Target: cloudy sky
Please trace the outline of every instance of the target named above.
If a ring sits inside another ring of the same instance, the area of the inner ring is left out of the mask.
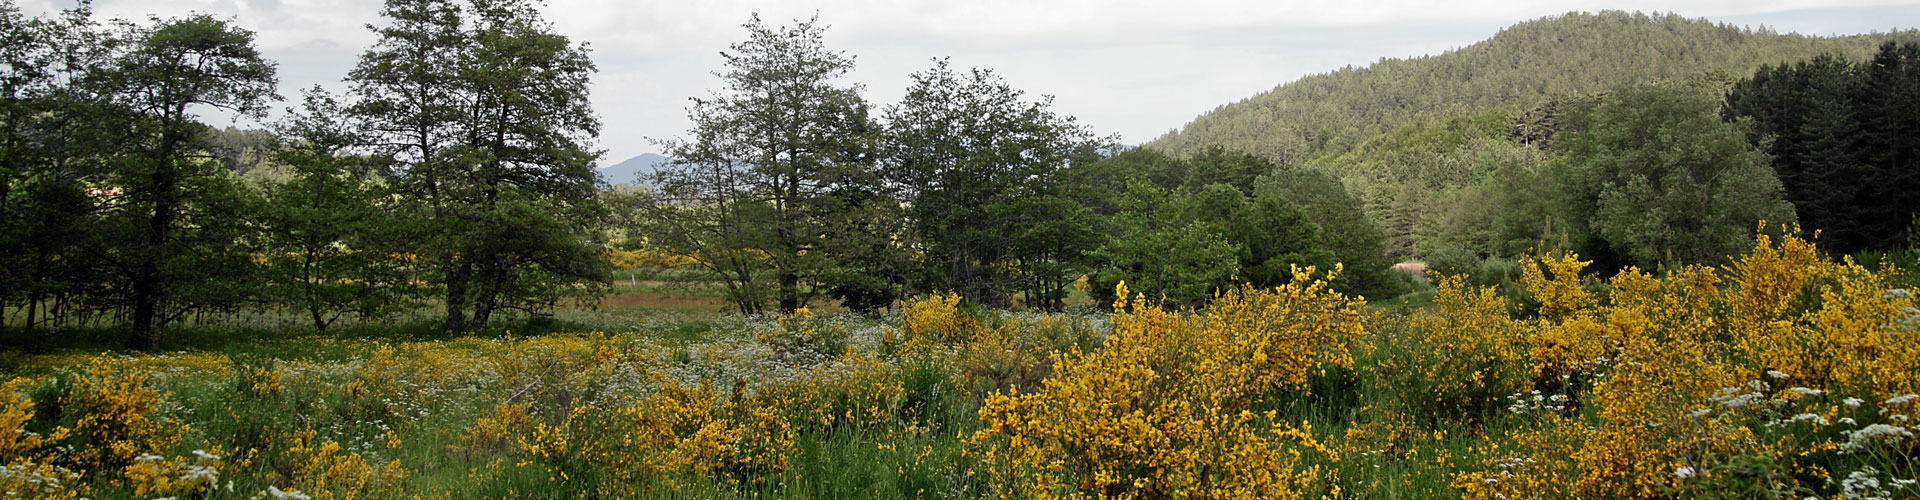
[[[816,15],[829,26],[827,43],[858,58],[851,82],[863,84],[868,100],[885,106],[902,96],[910,73],[928,68],[935,57],[951,57],[955,67],[988,67],[1031,95],[1054,95],[1056,110],[1076,117],[1102,134],[1118,133],[1125,143],[1141,143],[1183,125],[1199,114],[1308,75],[1379,60],[1442,53],[1495,35],[1502,26],[1568,11],[1629,10],[1669,12],[1744,25],[1766,25],[1782,32],[1829,35],[1912,28],[1920,18],[1920,0],[1625,0],[1609,1],[1441,0],[1153,0],[549,0],[544,11],[559,32],[589,44],[600,71],[593,82],[592,97],[605,125],[600,141],[605,165],[657,149],[649,140],[682,136],[688,99],[719,87],[720,52],[746,36],[740,25],[757,12],[771,25]],[[257,34],[263,54],[278,62],[282,94],[294,98],[298,90],[318,83],[343,91],[340,81],[374,38],[365,25],[380,22],[381,0],[95,0],[96,17],[140,19],[200,12],[230,17]],[[73,6],[73,0],[16,0],[28,13],[46,13]],[[209,117],[218,126],[230,119]]]

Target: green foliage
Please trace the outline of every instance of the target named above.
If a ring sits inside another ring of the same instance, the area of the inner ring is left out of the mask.
[[[1120,201],[1122,211],[1112,219],[1115,230],[1094,254],[1108,265],[1090,280],[1093,298],[1099,303],[1112,305],[1114,286],[1124,280],[1130,289],[1180,305],[1197,305],[1243,282],[1262,289],[1292,282],[1294,266],[1331,269],[1334,255],[1321,244],[1323,232],[1297,205],[1273,193],[1250,197],[1228,184],[1210,184],[1195,190],[1179,189],[1169,190],[1138,180]]]
[[[757,15],[744,25],[750,37],[726,52],[725,90],[708,99],[696,99],[688,112],[694,127],[689,138],[661,143],[673,161],[661,167],[654,180],[659,193],[646,199],[642,233],[669,249],[692,256],[696,263],[728,287],[730,300],[744,313],[760,312],[771,298],[784,313],[806,306],[824,289],[818,286],[863,257],[886,263],[883,231],[872,231],[884,220],[885,192],[874,171],[873,152],[879,129],[870,119],[858,85],[840,86],[835,81],[853,69],[854,58],[825,46],[825,26],[815,18],[787,27],[766,27]],[[841,292],[850,297],[875,295],[887,282],[852,284]]]
[[[1331,261],[1340,263],[1345,270],[1334,282],[1335,289],[1342,292],[1368,296],[1390,297],[1405,292],[1404,282],[1391,276],[1394,262],[1389,255],[1386,237],[1376,223],[1364,213],[1362,201],[1351,194],[1343,183],[1329,175],[1315,169],[1292,167],[1271,168],[1258,180],[1254,191],[1256,198],[1275,198],[1298,205],[1305,215],[1305,220],[1321,228],[1319,241],[1330,254]]]
[[[1177,158],[1220,147],[1257,154],[1283,165],[1312,165],[1342,181],[1388,238],[1387,251],[1394,259],[1411,260],[1442,246],[1458,246],[1491,255],[1517,256],[1539,240],[1545,224],[1539,179],[1529,179],[1553,158],[1538,147],[1553,140],[1564,114],[1554,102],[1570,96],[1599,94],[1621,86],[1656,81],[1681,81],[1703,74],[1745,74],[1759,67],[1829,53],[1863,58],[1875,44],[1892,39],[1912,39],[1913,32],[1824,38],[1736,27],[1668,14],[1610,12],[1570,13],[1511,26],[1491,39],[1440,55],[1404,60],[1386,58],[1366,68],[1350,68],[1308,77],[1202,115],[1180,130],[1144,145]]]
[[[1071,174],[1068,167],[1085,164],[1111,140],[1096,137],[1085,127],[1050,110],[1051,98],[1033,101],[989,70],[956,71],[942,58],[931,68],[916,74],[901,103],[887,108],[888,183],[900,186],[908,220],[908,244],[926,250],[914,287],[920,291],[952,290],[977,305],[1007,306],[1015,293],[1025,294],[1030,306],[1058,310],[1071,283],[1087,270],[1083,255],[1100,241],[1096,208],[1078,202],[1099,179]]]
[[[1448,246],[1425,254],[1425,261],[1428,271],[1443,276],[1474,275],[1479,270],[1481,259],[1471,251],[1460,247]]]
[[[1773,156],[1772,167],[1784,186],[1787,199],[1795,205],[1805,229],[1821,231],[1821,244],[1844,253],[1903,248],[1912,236],[1907,227],[1920,205],[1910,194],[1920,189],[1920,175],[1914,174],[1920,153],[1920,142],[1913,138],[1920,133],[1911,117],[1920,110],[1914,95],[1920,91],[1920,44],[1887,42],[1869,59],[1856,62],[1839,55],[1827,54],[1797,63],[1764,66],[1729,91],[1724,116],[1730,120],[1750,120],[1748,140]]]
[[[245,250],[235,245],[246,231],[241,225],[245,193],[235,178],[219,164],[197,153],[206,126],[195,121],[194,108],[205,107],[228,109],[258,116],[274,96],[274,65],[264,60],[253,46],[253,33],[206,14],[180,19],[158,20],[151,27],[128,26],[109,62],[86,73],[81,87],[97,94],[110,111],[110,118],[89,125],[108,128],[120,145],[99,181],[124,196],[124,201],[105,203],[95,230],[103,242],[105,259],[126,284],[131,331],[128,343],[146,349],[160,348],[160,331],[167,322],[197,307],[231,307],[244,299],[246,291],[226,282],[247,269]]]
[[[1612,256],[1611,266],[1637,265],[1645,270],[1694,263],[1718,263],[1731,256],[1743,254],[1762,220],[1772,226],[1794,222],[1793,206],[1782,199],[1780,183],[1768,166],[1766,155],[1746,142],[1742,125],[1718,120],[1721,87],[1715,84],[1630,85],[1600,99],[1577,102],[1568,114],[1564,140],[1557,140],[1556,149],[1565,154],[1554,167],[1563,226],[1578,251],[1602,259]]]
[[[1178,156],[1192,154],[1212,144],[1257,154],[1283,164],[1300,163],[1329,154],[1352,151],[1370,139],[1407,125],[1509,105],[1534,106],[1558,96],[1593,93],[1636,82],[1678,80],[1703,72],[1747,73],[1763,64],[1802,59],[1827,52],[1864,56],[1878,42],[1910,33],[1823,38],[1738,27],[1670,14],[1653,14],[1607,11],[1599,13],[1569,13],[1511,26],[1490,39],[1439,55],[1410,59],[1384,59],[1365,68],[1350,67],[1302,79],[1202,115],[1180,129],[1145,145]]]
[[[304,112],[284,121],[280,133],[294,141],[276,152],[276,159],[290,170],[286,181],[265,186],[257,209],[258,241],[267,301],[305,312],[316,331],[323,331],[346,313],[374,319],[396,312],[405,305],[411,288],[405,283],[412,270],[405,260],[383,249],[390,248],[393,237],[379,222],[377,187],[367,180],[367,163],[361,158],[344,156],[344,149],[352,145],[352,132],[338,121],[343,114],[333,99],[316,88],[307,94]]]
[[[594,67],[585,48],[552,31],[530,0],[476,1],[462,5],[415,0],[390,0],[382,13],[391,22],[374,30],[379,39],[347,77],[352,87],[347,113],[363,126],[365,153],[387,161],[390,225],[405,251],[436,270],[431,282],[441,289],[448,334],[486,329],[495,311],[547,311],[559,297],[588,290],[605,276],[601,227],[604,216],[598,202],[592,165],[598,154],[588,146],[600,129],[586,94]]]
[[[1217,291],[1231,286],[1240,271],[1238,255],[1244,250],[1228,240],[1219,224],[1194,217],[1194,196],[1171,192],[1149,184],[1137,183],[1129,190],[1121,202],[1122,212],[1112,220],[1114,230],[1106,242],[1092,252],[1094,256],[1106,262],[1107,266],[1090,280],[1095,303],[1112,304],[1114,286],[1124,280],[1130,289],[1178,304],[1194,305],[1212,298]]]
[[[1172,194],[1193,193],[1201,206],[1186,216],[1203,223],[1220,225],[1225,236],[1239,250],[1237,279],[1262,287],[1281,284],[1291,280],[1290,264],[1316,265],[1326,269],[1339,262],[1346,270],[1333,284],[1338,291],[1387,296],[1405,291],[1404,282],[1387,274],[1393,262],[1387,255],[1382,233],[1340,181],[1316,169],[1281,166],[1256,155],[1210,146],[1191,158],[1177,159],[1151,148],[1126,151],[1080,169],[1084,178],[1098,179],[1095,184],[1113,194],[1128,191],[1112,186],[1116,180],[1132,179],[1135,185],[1152,187]],[[1082,202],[1109,215],[1123,212],[1126,197],[1088,198]],[[1094,284],[1095,293],[1101,293],[1119,280],[1109,275]],[[1109,246],[1122,245],[1117,234],[1109,238]]]

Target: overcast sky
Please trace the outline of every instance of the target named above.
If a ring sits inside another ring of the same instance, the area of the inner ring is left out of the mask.
[[[1201,113],[1312,74],[1394,58],[1436,54],[1491,37],[1505,26],[1567,11],[1630,10],[1669,12],[1744,25],[1768,25],[1781,32],[1828,35],[1912,28],[1920,17],[1920,0],[1683,0],[1651,1],[1395,0],[1389,1],[1139,0],[815,0],[549,0],[544,11],[560,33],[589,44],[598,66],[591,97],[605,125],[598,146],[606,151],[602,165],[658,149],[648,140],[682,136],[688,99],[719,87],[720,52],[746,36],[740,25],[754,12],[776,26],[817,14],[828,26],[828,45],[858,58],[849,81],[864,84],[866,98],[882,107],[898,100],[912,73],[929,67],[934,57],[951,57],[954,67],[988,67],[1031,95],[1054,95],[1057,112],[1073,115],[1102,134],[1118,133],[1124,143],[1139,144],[1183,125]],[[365,25],[380,22],[381,0],[95,0],[96,17],[140,19],[201,12],[230,17],[258,34],[257,43],[265,56],[278,62],[281,94],[295,101],[299,89],[319,84],[343,91],[341,80],[374,38]],[[73,0],[16,0],[30,15],[72,7]],[[207,117],[217,126],[229,123],[227,117]]]

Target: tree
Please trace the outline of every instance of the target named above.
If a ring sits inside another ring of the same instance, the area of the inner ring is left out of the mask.
[[[1869,219],[1864,230],[1873,235],[1871,245],[1877,248],[1897,248],[1914,237],[1906,232],[1920,214],[1920,43],[1909,42],[1901,44],[1886,42],[1862,68],[1855,111],[1861,133],[1861,160],[1869,171],[1870,185],[1862,197],[1873,202],[1864,205]]]
[[[1130,290],[1156,296],[1177,304],[1191,306],[1204,303],[1219,292],[1243,284],[1265,288],[1291,283],[1295,267],[1315,267],[1325,272],[1335,265],[1334,255],[1322,245],[1323,232],[1300,207],[1270,189],[1251,197],[1229,184],[1211,184],[1194,188],[1165,189],[1138,179],[1120,201],[1124,209],[1114,217],[1114,230],[1100,247],[1092,252],[1107,264],[1090,282],[1096,301],[1112,303],[1114,286],[1125,280]]]
[[[783,313],[805,306],[822,291],[822,287],[858,249],[875,248],[867,238],[887,238],[861,230],[871,218],[868,208],[889,198],[874,176],[872,149],[879,128],[870,119],[858,85],[842,86],[835,82],[853,69],[854,58],[826,48],[825,27],[815,18],[782,28],[767,27],[756,14],[744,25],[750,37],[724,53],[727,71],[715,74],[726,82],[725,89],[706,99],[695,98],[688,113],[693,125],[690,138],[664,141],[660,145],[673,160],[657,171],[654,182],[659,192],[648,208],[653,240],[690,255],[728,288],[728,298],[744,313],[759,313],[770,298]]]
[[[371,161],[348,153],[355,140],[353,127],[343,119],[347,115],[333,98],[317,87],[308,91],[303,109],[282,122],[276,132],[288,141],[272,156],[290,172],[287,180],[264,187],[262,203],[256,210],[269,301],[307,312],[315,331],[324,331],[341,316],[352,313],[370,318],[397,308],[405,294],[405,259],[395,258],[393,236],[380,221],[377,187],[369,182]]]
[[[85,118],[101,106],[72,83],[98,65],[104,49],[95,36],[96,29],[84,4],[55,18],[27,18],[11,0],[0,1],[0,308],[19,303],[29,327],[50,319],[48,300],[69,294],[91,279],[79,279],[81,274],[93,274],[92,266],[79,265],[76,258],[89,234],[77,230],[94,209],[85,191],[90,181],[98,181],[103,164],[106,127],[91,126]]]
[[[1085,270],[1080,257],[1100,241],[1089,231],[1092,214],[1083,205],[1066,202],[1077,196],[1065,173],[1071,166],[1089,164],[1110,139],[1097,138],[1073,120],[1050,111],[1050,97],[1031,102],[989,70],[975,69],[965,74],[952,70],[943,58],[933,68],[917,73],[901,103],[887,109],[888,184],[901,187],[904,204],[909,207],[910,242],[927,254],[917,283],[923,291],[950,289],[977,305],[1006,306],[1015,292],[1025,289],[1044,306],[1058,304],[1057,294]]]
[[[1586,256],[1617,259],[1603,264],[1639,266],[1650,269],[1696,263],[1711,263],[1744,252],[1759,221],[1782,225],[1794,221],[1793,206],[1782,198],[1780,181],[1775,177],[1765,154],[1748,144],[1742,125],[1718,119],[1723,87],[1709,82],[1683,85],[1639,85],[1622,88],[1601,99],[1578,105],[1569,114],[1560,144],[1565,156],[1556,167],[1561,210],[1573,243]]]
[[[129,49],[115,57],[109,67],[89,75],[89,85],[125,114],[113,124],[124,125],[126,155],[119,160],[108,181],[123,196],[102,230],[111,234],[115,243],[103,251],[128,284],[132,329],[129,346],[151,350],[160,347],[159,331],[170,318],[186,310],[191,291],[217,295],[232,289],[208,281],[232,279],[215,273],[217,269],[245,269],[243,256],[230,247],[237,237],[239,187],[215,160],[200,152],[205,126],[196,121],[195,108],[208,107],[260,117],[274,94],[274,65],[262,59],[252,44],[254,34],[205,14],[179,19],[157,20],[149,27],[126,26]]]
[[[1402,292],[1396,280],[1391,277],[1393,261],[1387,254],[1386,237],[1379,227],[1365,214],[1360,200],[1350,194],[1338,180],[1318,170],[1296,167],[1277,167],[1270,170],[1256,182],[1252,192],[1255,199],[1265,203],[1286,202],[1299,207],[1303,221],[1318,227],[1317,245],[1325,248],[1329,261],[1342,263],[1345,272],[1333,282],[1336,289],[1345,293],[1392,296]],[[1267,213],[1277,213],[1281,210],[1277,207],[1261,210]],[[1278,227],[1282,222],[1267,222],[1266,227]],[[1314,258],[1304,258],[1300,261],[1312,262]],[[1282,274],[1284,278],[1290,279],[1291,274]],[[1272,272],[1286,272],[1284,268]]]
[[[449,335],[488,327],[493,313],[506,308],[532,312],[580,285],[605,281],[599,238],[604,214],[596,200],[591,166],[598,153],[588,148],[600,129],[588,103],[587,87],[594,68],[584,48],[553,32],[528,0],[473,0],[463,4],[418,0],[389,0],[383,12],[392,24],[372,28],[380,38],[349,75],[353,100],[347,111],[367,128],[362,141],[370,155],[390,159],[386,173],[398,204],[392,210],[411,226],[415,251],[438,270]]]
[[[1863,154],[1859,120],[1855,114],[1859,72],[1855,64],[1837,56],[1826,55],[1780,67],[1762,66],[1752,77],[1735,84],[1728,94],[1722,114],[1727,121],[1749,120],[1749,142],[1768,151],[1775,174],[1782,182],[1786,199],[1794,204],[1801,223],[1808,229],[1821,231],[1821,246],[1842,252],[1856,252],[1882,242],[1888,235],[1873,235],[1866,227],[1889,214],[1869,214],[1865,205],[1874,202],[1867,196],[1874,183]]]
[[[1196,305],[1211,299],[1216,291],[1232,285],[1241,272],[1239,254],[1245,249],[1228,240],[1219,220],[1197,218],[1195,197],[1159,187],[1149,182],[1135,180],[1120,200],[1121,212],[1113,217],[1112,229],[1104,243],[1090,253],[1105,265],[1090,277],[1091,295],[1097,303],[1112,304],[1117,283],[1125,282],[1129,290],[1178,305]],[[1244,205],[1234,204],[1215,208],[1231,213],[1244,212]]]

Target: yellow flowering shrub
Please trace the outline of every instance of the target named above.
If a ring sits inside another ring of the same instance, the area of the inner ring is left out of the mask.
[[[47,434],[34,433],[26,427],[34,418],[33,401],[19,390],[27,383],[25,379],[13,378],[0,385],[0,467],[5,469],[0,475],[0,492],[24,493],[41,498],[76,498],[79,494],[75,483],[82,477],[73,470],[55,464],[54,445],[67,437],[69,429],[57,427]]]
[[[241,497],[310,498],[455,498],[713,496],[770,497],[849,495],[956,498],[1613,498],[1906,498],[1919,495],[1920,315],[1911,290],[1893,289],[1890,272],[1827,259],[1811,242],[1789,235],[1759,238],[1752,252],[1723,267],[1690,266],[1655,274],[1629,268],[1601,281],[1577,255],[1558,253],[1526,259],[1521,281],[1539,314],[1517,319],[1505,295],[1456,277],[1440,279],[1432,309],[1364,311],[1364,301],[1340,295],[1305,268],[1285,287],[1226,291],[1198,310],[1168,308],[1118,287],[1113,315],[968,310],[953,293],[912,299],[897,323],[800,311],[783,318],[727,317],[672,331],[477,337],[421,342],[310,338],[268,340],[263,354],[162,353],[125,356],[7,353],[0,362],[49,383],[17,378],[0,385],[0,493],[35,498]]]
[[[1362,369],[1396,390],[1413,413],[1429,421],[1454,416],[1470,422],[1479,420],[1485,412],[1503,407],[1507,396],[1525,391],[1532,380],[1527,357],[1527,341],[1523,331],[1508,316],[1506,300],[1492,287],[1474,287],[1464,274],[1440,278],[1435,300],[1438,311],[1422,311],[1409,319],[1409,327],[1420,335],[1406,335],[1378,341],[1394,345],[1376,345],[1381,351],[1375,361]]]
[[[160,415],[158,410],[162,404],[161,394],[150,387],[151,374],[106,356],[92,358],[73,378],[71,390],[60,400],[61,412],[75,416],[70,438],[78,441],[73,452],[64,459],[74,470],[87,471],[119,470],[132,464],[142,455],[165,453],[180,441],[180,433],[185,430],[180,423]]]
[[[1030,387],[1050,374],[1049,354],[1090,343],[1093,327],[1084,320],[1056,314],[1016,317],[1010,316],[982,319],[959,308],[960,296],[949,293],[914,298],[908,301],[902,313],[900,330],[886,329],[881,348],[892,357],[905,363],[932,364],[955,367],[966,384],[983,397],[986,393],[1016,385]]]
[[[314,498],[324,500],[331,499],[380,498],[396,493],[404,482],[409,473],[398,459],[382,464],[372,463],[358,452],[343,452],[341,444],[332,440],[320,439],[315,431],[309,428],[289,436],[285,443],[286,480],[292,489],[305,492]]]
[[[1581,271],[1592,262],[1579,260],[1577,254],[1555,250],[1543,256],[1525,260],[1522,271],[1522,284],[1540,305],[1539,315],[1549,321],[1562,321],[1590,307],[1595,300],[1585,289],[1581,279]]]
[[[1543,391],[1563,394],[1567,392],[1559,385],[1592,372],[1605,354],[1611,341],[1600,318],[1596,317],[1593,310],[1596,298],[1586,291],[1580,272],[1592,261],[1580,261],[1577,254],[1553,251],[1547,255],[1526,260],[1521,279],[1526,290],[1539,304],[1539,321],[1531,336],[1529,349],[1536,380],[1548,387],[1537,387]]]
[[[777,320],[778,328],[758,333],[756,340],[772,349],[776,360],[791,365],[803,366],[838,357],[848,350],[850,333],[844,323],[817,318],[808,308],[803,307]]]
[[[1034,393],[1020,394],[1016,388],[989,396],[978,414],[988,426],[969,437],[969,453],[981,459],[1001,497],[1304,498],[1321,491],[1326,472],[1312,462],[1338,460],[1335,451],[1318,443],[1309,425],[1283,421],[1272,411],[1254,412],[1256,402],[1276,391],[1303,387],[1309,373],[1324,365],[1348,365],[1352,360],[1343,343],[1365,333],[1356,300],[1328,291],[1329,279],[1313,278],[1311,269],[1296,269],[1294,282],[1273,290],[1242,289],[1223,294],[1207,312],[1184,316],[1135,297],[1113,317],[1113,333],[1099,350],[1055,355],[1055,373]],[[1123,282],[1115,295],[1128,297]]]
[[[142,455],[123,470],[123,475],[131,484],[134,496],[139,497],[196,495],[212,489],[218,482],[221,470],[225,465],[220,455],[196,449],[192,457],[163,457],[156,455]]]
[[[1591,417],[1565,416],[1548,419],[1482,449],[1482,469],[1457,474],[1454,485],[1470,498],[1664,498],[1676,495],[1830,495],[1868,497],[1905,488],[1915,444],[1905,403],[1916,400],[1916,345],[1911,292],[1889,289],[1884,274],[1822,258],[1811,242],[1791,235],[1776,239],[1762,235],[1751,253],[1720,270],[1699,266],[1677,269],[1658,279],[1631,268],[1612,279],[1606,304],[1586,300],[1529,269],[1528,286],[1543,302],[1534,347],[1541,374],[1592,374],[1597,381],[1579,399],[1592,408]],[[1569,267],[1569,257],[1541,259],[1543,268]]]
[[[959,310],[960,297],[955,292],[915,298],[909,301],[902,312],[900,336],[905,339],[927,339],[938,344],[956,344],[969,339],[978,327],[977,320]]]
[[[762,385],[753,397],[755,406],[766,407],[786,418],[791,425],[802,430],[831,430],[841,427],[873,428],[893,423],[906,395],[899,379],[900,368],[872,355],[856,351],[792,377]]]
[[[1540,426],[1516,430],[1507,444],[1497,441],[1478,446],[1475,453],[1487,458],[1480,460],[1480,469],[1463,471],[1456,475],[1452,486],[1459,490],[1463,499],[1474,500],[1550,500],[1580,498],[1574,491],[1574,479],[1581,475],[1575,462],[1566,459],[1580,450],[1590,433],[1586,427],[1570,417],[1550,416]]]
[[[497,405],[490,414],[478,418],[468,428],[462,444],[469,450],[475,450],[483,452],[501,450],[514,443],[521,432],[535,427],[529,411],[531,403],[506,401]]]
[[[585,481],[584,475],[597,474],[599,481],[610,485],[655,482],[672,486],[690,478],[710,477],[734,484],[757,483],[788,468],[788,454],[793,445],[793,431],[784,419],[765,407],[751,407],[708,388],[669,383],[652,396],[610,408],[578,405],[557,424],[537,423],[517,442],[521,453],[545,465],[552,481]]]

